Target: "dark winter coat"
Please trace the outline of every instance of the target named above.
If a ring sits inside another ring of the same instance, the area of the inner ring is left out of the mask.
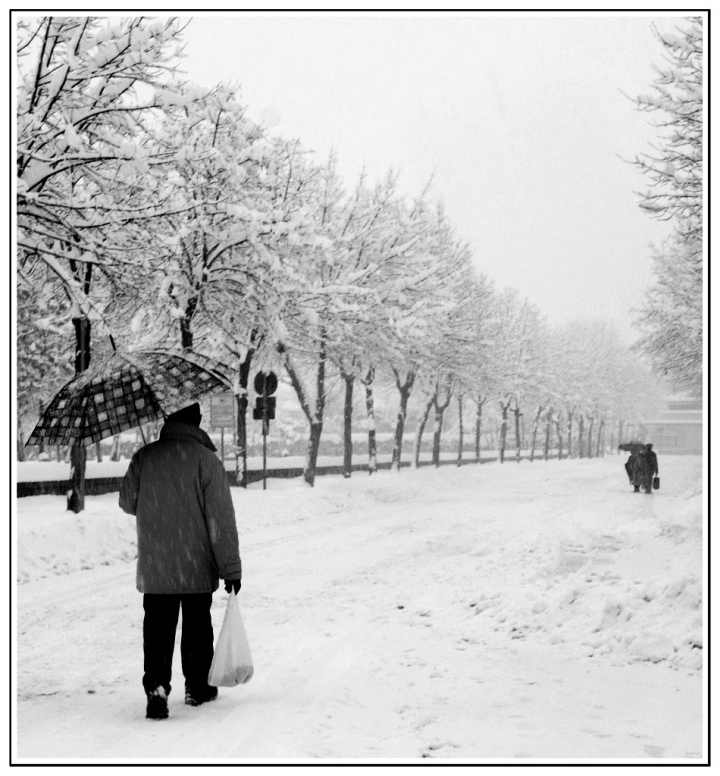
[[[642,488],[649,493],[651,492],[653,475],[659,474],[657,457],[654,451],[645,449],[639,451],[631,456],[628,462],[630,465],[631,481],[636,491]]]
[[[124,511],[137,516],[138,551],[137,588],[141,593],[160,594],[181,594],[214,592],[219,586],[219,579],[241,579],[241,569],[236,522],[227,476],[222,464],[215,454],[216,449],[207,434],[194,424],[166,422],[161,431],[159,440],[143,447],[134,455],[120,488],[119,505]]]
[[[645,452],[646,465],[650,473],[657,475],[659,472],[657,456],[654,451],[650,450]]]
[[[651,476],[658,473],[658,462],[656,453],[651,450],[642,450],[635,455],[634,460],[634,468],[640,476]]]

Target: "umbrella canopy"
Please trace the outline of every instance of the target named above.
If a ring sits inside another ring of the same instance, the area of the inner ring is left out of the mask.
[[[26,445],[69,445],[79,441],[87,445],[138,426],[144,421],[160,420],[170,413],[229,387],[228,379],[211,360],[194,353],[182,353],[160,350],[146,350],[127,354],[115,353],[107,359],[79,374],[64,386],[47,407],[29,438]]]
[[[635,453],[646,448],[646,444],[640,442],[633,441],[629,442],[623,443],[618,446],[619,450]]]

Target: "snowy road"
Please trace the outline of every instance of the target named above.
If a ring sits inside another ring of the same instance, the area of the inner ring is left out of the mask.
[[[618,456],[600,460],[495,464],[378,474],[373,477],[321,477],[312,490],[295,481],[270,481],[269,490],[235,491],[245,577],[240,602],[255,661],[255,676],[247,686],[221,690],[218,701],[196,709],[183,705],[178,640],[168,721],[145,721],[142,687],[142,598],[134,589],[133,525],[116,507],[116,495],[91,498],[83,519],[66,516],[62,497],[31,497],[18,501],[18,526],[17,651],[17,761],[160,762],[236,759],[298,761],[446,758],[461,760],[567,759],[698,762],[703,755],[702,531],[699,457],[661,459],[663,489],[652,496],[631,493]],[[212,610],[217,635],[226,595],[218,592]]]

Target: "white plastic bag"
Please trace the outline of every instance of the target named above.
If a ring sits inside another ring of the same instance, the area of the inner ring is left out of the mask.
[[[233,687],[247,682],[252,678],[254,670],[249,646],[235,592],[231,592],[215,650],[208,678],[208,684],[213,686]]]

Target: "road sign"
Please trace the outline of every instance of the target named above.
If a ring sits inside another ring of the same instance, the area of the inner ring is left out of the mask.
[[[254,381],[255,390],[258,395],[253,415],[254,419],[263,421],[262,431],[263,437],[263,489],[266,489],[266,470],[267,436],[269,433],[269,421],[275,417],[275,410],[276,398],[271,396],[277,390],[278,384],[276,375],[270,371],[261,371],[256,374]]]
[[[226,392],[212,397],[210,401],[211,426],[214,428],[231,428],[235,426],[234,413],[235,398],[233,392]]]
[[[253,418],[256,420],[268,419],[269,420],[275,419],[276,397],[261,397],[257,397],[255,407],[253,411]]]
[[[255,375],[254,385],[256,393],[260,395],[270,396],[277,390],[278,382],[276,375],[271,371],[260,371]]]

